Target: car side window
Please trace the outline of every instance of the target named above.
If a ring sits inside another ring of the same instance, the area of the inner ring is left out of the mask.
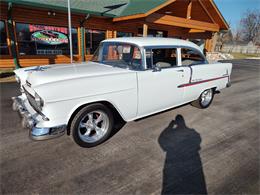
[[[199,64],[205,64],[206,62],[205,58],[204,57],[204,56],[197,51],[187,48],[182,48],[181,51],[181,58],[182,64],[183,66],[187,66]]]
[[[153,67],[165,68],[169,68],[177,66],[177,49],[175,48],[159,48],[157,49],[152,49],[150,55],[151,60],[150,61],[150,65],[148,62],[147,67],[149,67],[149,65]],[[146,54],[146,58],[150,59],[147,56],[149,56],[149,53],[148,55]]]

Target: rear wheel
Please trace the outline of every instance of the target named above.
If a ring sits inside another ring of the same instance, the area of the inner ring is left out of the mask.
[[[96,103],[98,104],[95,104],[89,105],[80,110],[75,116],[71,124],[72,136],[75,142],[82,147],[92,147],[102,143],[103,142],[110,136],[112,129],[114,120],[113,119],[113,115],[112,113],[107,107],[102,104]]]
[[[199,108],[204,109],[208,107],[209,107],[213,100],[214,96],[214,90],[212,89],[208,89],[204,91],[203,91],[198,99],[192,102],[191,104],[196,107]]]

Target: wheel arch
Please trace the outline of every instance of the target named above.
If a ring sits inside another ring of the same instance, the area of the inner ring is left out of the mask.
[[[96,104],[99,103],[104,105],[109,108],[112,112],[114,116],[115,117],[119,117],[121,120],[126,121],[126,120],[122,114],[116,106],[114,106],[114,104],[106,100],[102,100],[98,101],[92,102],[82,104],[77,106],[76,107],[69,116],[69,118],[67,124],[67,135],[71,135],[70,134],[71,123],[76,114],[83,108],[87,106],[92,104]]]

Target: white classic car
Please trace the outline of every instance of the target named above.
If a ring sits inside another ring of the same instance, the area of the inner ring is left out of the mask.
[[[72,64],[52,65],[24,68],[15,70],[17,80],[20,84],[22,95],[13,98],[13,109],[18,111],[23,116],[22,125],[30,129],[30,137],[35,140],[42,140],[59,136],[65,134],[72,135],[75,142],[83,147],[92,147],[104,142],[110,135],[116,122],[114,115],[118,113],[125,122],[131,121],[190,102],[198,108],[207,108],[211,103],[215,93],[222,89],[230,86],[230,77],[233,65],[229,63],[219,63],[209,64],[199,47],[191,42],[183,40],[167,38],[155,38],[134,37],[130,38],[120,38],[104,40],[98,48],[91,61],[79,64]]]

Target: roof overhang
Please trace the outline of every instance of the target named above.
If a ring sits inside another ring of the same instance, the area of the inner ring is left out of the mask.
[[[67,12],[68,10],[67,4],[65,5],[50,5],[46,0],[46,3],[44,3],[36,1],[18,0],[0,0],[3,2],[9,3],[9,2],[14,4],[15,5],[26,6],[45,9],[50,9]],[[79,9],[71,7],[71,12],[77,14],[89,14],[97,16],[107,17],[112,18],[116,16],[114,14],[106,13],[96,12],[92,10],[84,9]]]
[[[218,31],[221,30],[225,30],[229,29],[229,26],[221,13],[217,7],[213,0],[197,0],[209,16],[213,22],[219,26]],[[175,2],[177,0],[168,0],[168,1],[152,9],[145,13],[141,13],[137,14],[113,18],[113,22],[117,22],[122,21],[134,19],[143,18],[147,17],[153,14],[157,11]],[[211,12],[206,9],[209,8],[210,8]],[[210,13],[213,12],[215,13]]]
[[[228,30],[230,28],[229,25],[221,13],[217,6],[213,0],[210,0],[211,5],[212,5],[220,18],[223,23],[223,25],[221,29],[222,30]]]
[[[113,22],[123,21],[142,18],[146,18],[154,14],[158,14],[156,12],[174,3],[180,0],[167,0],[162,3],[158,3],[154,6],[150,6],[151,8],[140,10],[134,14],[131,15],[131,10],[126,13],[123,11],[129,9],[130,9],[127,3],[122,4],[121,8],[116,9],[120,9],[118,13],[111,14],[114,12],[109,12],[109,10],[105,11],[100,11],[104,8],[103,6],[101,10],[97,10],[86,7],[74,6],[71,7],[71,12],[78,14],[90,14],[95,16],[112,18]],[[6,2],[10,2],[16,5],[20,5],[24,6],[41,8],[48,9],[53,9],[67,12],[67,7],[66,0],[61,0],[56,3],[50,0],[43,1],[35,0],[0,0]],[[212,23],[219,25],[219,30],[225,30],[229,29],[229,26],[219,10],[213,0],[189,0],[192,1],[198,1],[212,21]],[[138,2],[141,3],[137,0],[132,2],[131,6],[138,6]],[[126,0],[123,2],[130,2],[130,0]],[[145,1],[142,3],[149,3],[148,1],[146,2]],[[129,15],[123,15],[124,13]],[[118,5],[120,4],[115,4]],[[111,5],[114,6],[116,5]]]
[[[132,19],[134,19],[146,17],[155,12],[171,4],[177,0],[169,0],[164,3],[152,9],[145,13],[142,13],[131,15],[126,16],[118,17],[113,18],[114,23],[115,22],[127,20]]]
[[[219,31],[219,25],[217,24],[205,22],[189,19],[182,18],[168,15],[164,15],[155,13],[146,18],[146,21],[149,22],[159,24],[175,26],[186,28],[191,28],[199,30],[212,31],[214,32]]]

